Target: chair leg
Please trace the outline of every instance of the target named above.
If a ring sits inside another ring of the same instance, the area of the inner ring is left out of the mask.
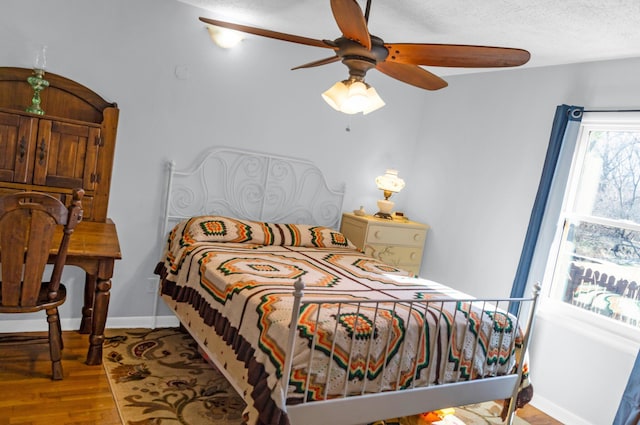
[[[61,328],[59,316],[57,307],[46,310],[49,327],[49,338],[50,354],[52,365],[52,380],[63,380],[63,373],[61,361],[62,340],[61,335]]]
[[[61,325],[59,318],[58,320],[58,329],[60,345],[60,350],[62,351],[64,348],[64,341],[63,341]]]

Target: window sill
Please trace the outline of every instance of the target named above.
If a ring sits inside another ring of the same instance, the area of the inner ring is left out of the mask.
[[[560,301],[548,298],[543,298],[537,311],[537,316],[558,323],[574,332],[582,334],[601,343],[612,346],[621,351],[627,352],[635,357],[640,347],[640,329],[609,318],[604,316],[598,315],[582,309]]]

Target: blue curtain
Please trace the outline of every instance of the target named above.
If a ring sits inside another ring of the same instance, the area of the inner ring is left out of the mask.
[[[511,297],[523,297],[526,288],[532,261],[546,206],[561,150],[565,136],[575,137],[576,131],[567,131],[570,123],[579,125],[582,119],[583,107],[564,105],[558,105],[556,110],[545,160],[539,185],[532,211],[517,270],[511,292]],[[519,306],[513,304],[509,310],[514,313]]]
[[[640,352],[637,357],[629,379],[612,425],[636,425],[640,424]]]
[[[576,138],[577,133],[576,128],[580,125],[584,108],[575,106],[561,105],[557,107],[551,132],[549,144],[538,189],[531,214],[530,220],[522,250],[511,293],[511,297],[522,297],[526,289],[532,262],[553,180],[556,172],[556,168],[562,147],[570,137]],[[639,352],[612,425],[640,425],[640,352]],[[512,305],[510,311],[515,312],[519,305]]]

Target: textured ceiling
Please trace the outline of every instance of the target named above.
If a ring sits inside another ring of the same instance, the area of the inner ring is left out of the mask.
[[[402,42],[467,44],[522,48],[531,52],[531,59],[526,67],[533,67],[633,57],[640,57],[640,0],[532,0],[525,2],[509,0],[372,0],[369,22],[370,32],[390,43]],[[203,9],[202,16],[318,39],[333,39],[341,35],[332,17],[329,0],[178,0]],[[442,68],[437,73],[443,75],[461,72]],[[365,0],[357,0],[364,9]]]

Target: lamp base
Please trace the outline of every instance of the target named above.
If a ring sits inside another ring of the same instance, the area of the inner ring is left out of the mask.
[[[391,211],[394,205],[395,204],[391,201],[387,199],[383,200],[378,200],[377,203],[379,210],[374,216],[377,217],[387,219],[392,219]]]
[[[392,220],[393,218],[391,214],[390,213],[378,212],[373,216],[375,217]]]
[[[34,69],[34,75],[28,77],[27,80],[31,86],[34,92],[32,99],[32,104],[24,110],[30,113],[38,115],[44,115],[44,111],[40,105],[41,103],[40,92],[49,86],[49,82],[44,79],[44,69]]]

